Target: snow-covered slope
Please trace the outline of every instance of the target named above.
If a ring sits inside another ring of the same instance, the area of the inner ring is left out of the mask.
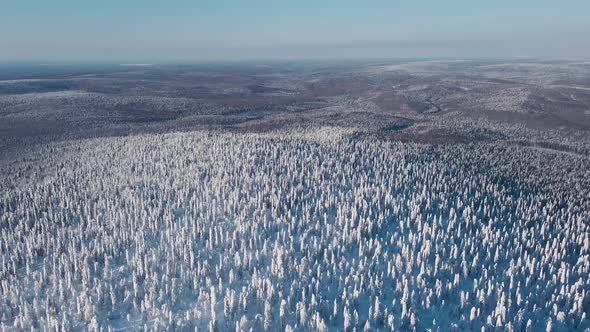
[[[589,327],[590,295],[590,216],[588,159],[572,154],[556,154],[533,148],[482,144],[437,147],[348,138],[349,132],[327,128],[309,133],[230,134],[203,132],[97,139],[52,143],[0,165],[0,327],[12,330],[40,329],[73,330],[120,328],[148,329],[213,328],[220,330],[345,330],[436,329],[493,330],[585,329]]]

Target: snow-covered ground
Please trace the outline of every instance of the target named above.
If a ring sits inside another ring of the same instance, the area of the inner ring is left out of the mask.
[[[64,330],[171,329],[264,330],[480,330],[537,331],[547,329],[583,330],[590,327],[590,216],[588,159],[577,155],[548,153],[542,150],[484,144],[435,147],[350,138],[351,130],[327,129],[296,133],[239,134],[201,132],[92,139],[51,143],[22,154],[17,159],[0,164],[0,328],[11,330],[47,329]]]

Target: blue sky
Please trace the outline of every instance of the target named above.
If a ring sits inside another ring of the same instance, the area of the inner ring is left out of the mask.
[[[550,1],[544,0],[496,1],[374,0],[357,1],[345,0],[253,1],[233,0],[190,1],[180,0],[114,0],[92,1],[55,0],[51,1],[0,0],[0,61],[118,61],[190,61],[217,59],[280,58],[426,57],[542,56],[553,57],[590,56],[590,0]]]

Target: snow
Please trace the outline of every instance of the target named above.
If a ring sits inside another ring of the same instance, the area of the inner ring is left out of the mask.
[[[370,139],[351,139],[352,130],[325,129],[255,134],[200,132],[88,139],[47,144],[0,167],[0,327],[18,330],[40,329],[107,330],[139,329],[296,330],[394,330],[509,329],[546,329],[548,318],[553,329],[578,330],[589,328],[590,292],[590,203],[588,199],[588,160],[580,156],[488,144],[445,146],[392,143]]]

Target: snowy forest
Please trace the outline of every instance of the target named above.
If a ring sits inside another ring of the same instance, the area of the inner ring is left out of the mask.
[[[189,332],[590,332],[590,0],[540,1],[262,0],[102,0],[0,0],[0,332]]]
[[[385,141],[373,138],[353,139],[348,129],[325,127],[312,130],[273,131],[266,133],[222,133],[207,131],[98,138],[54,142],[26,150],[10,163],[4,163],[0,179],[0,330],[113,331],[130,328],[136,330],[285,331],[473,331],[566,331],[590,329],[590,169],[586,157],[571,153],[549,153],[543,149],[501,144],[431,145]]]

